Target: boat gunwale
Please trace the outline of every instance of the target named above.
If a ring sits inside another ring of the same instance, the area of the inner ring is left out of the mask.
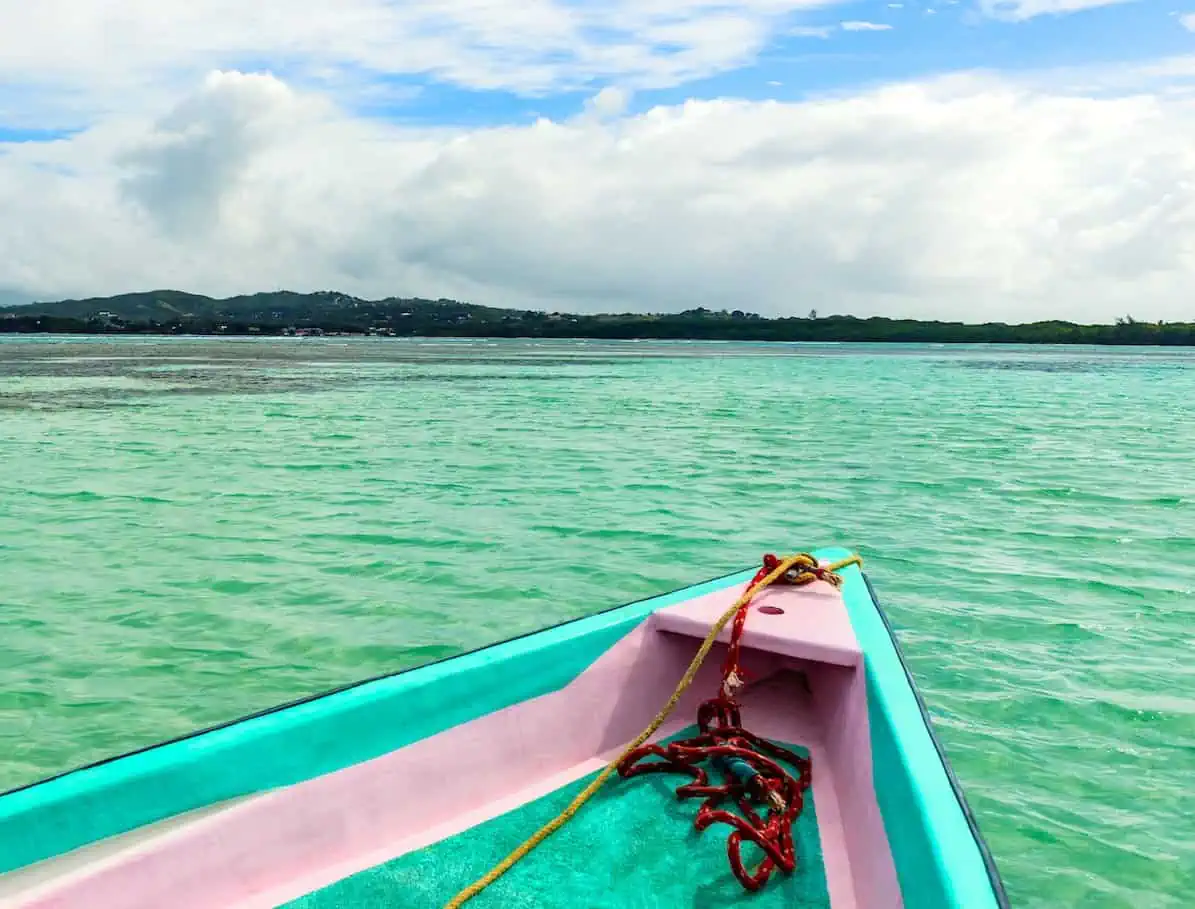
[[[942,743],[935,729],[929,709],[917,685],[899,642],[895,627],[881,603],[875,588],[866,572],[860,571],[869,596],[886,629],[896,655],[916,702],[930,740],[938,756],[953,793],[982,858],[998,909],[1012,909],[997,865]]]

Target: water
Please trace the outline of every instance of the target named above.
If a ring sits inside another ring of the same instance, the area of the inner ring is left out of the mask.
[[[1195,352],[1131,349],[361,340],[0,339],[0,789],[371,674],[411,665],[756,563],[763,552],[839,544],[859,550],[889,612],[954,763],[1018,907],[1188,907],[1195,887]]]

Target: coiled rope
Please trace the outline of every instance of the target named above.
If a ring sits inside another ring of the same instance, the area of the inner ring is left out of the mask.
[[[458,909],[497,880],[548,837],[565,825],[635,751],[662,726],[693,681],[721,632],[729,622],[741,613],[745,619],[746,609],[759,592],[780,581],[790,585],[803,585],[820,579],[840,587],[843,579],[836,573],[851,564],[863,564],[859,555],[853,555],[824,567],[809,553],[799,553],[781,560],[771,555],[765,557],[764,566],[748,585],[743,594],[714,623],[669,699],[649,725],[574,798],[570,804],[482,877],[461,891],[445,905],[443,909]]]

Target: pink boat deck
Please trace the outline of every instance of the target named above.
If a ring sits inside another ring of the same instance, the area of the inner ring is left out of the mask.
[[[661,610],[621,640],[565,688],[488,715],[367,762],[110,841],[0,878],[0,904],[14,907],[112,909],[273,908],[353,874],[430,845],[551,792],[604,766],[648,723],[668,697],[712,623],[741,591],[736,587]],[[779,588],[764,593],[752,608],[744,637],[744,666],[760,680],[743,694],[743,721],[761,736],[808,747],[814,764],[813,793],[832,909],[896,909],[902,902],[873,787],[862,657],[839,592],[825,583],[800,588]],[[697,704],[715,691],[724,647],[718,644],[658,739],[693,724]]]

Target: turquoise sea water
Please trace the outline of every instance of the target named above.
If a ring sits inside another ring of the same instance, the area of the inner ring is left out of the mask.
[[[0,338],[0,789],[364,676],[408,666],[756,563],[762,553],[836,544],[857,549],[900,632],[903,647],[1017,907],[1188,907],[1195,891],[1195,350],[561,342]]]

